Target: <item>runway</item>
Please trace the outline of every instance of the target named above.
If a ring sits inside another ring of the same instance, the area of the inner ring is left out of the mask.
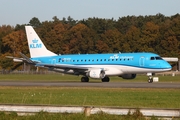
[[[173,88],[180,89],[180,83],[168,83],[158,82],[154,83],[138,82],[110,82],[106,83],[96,82],[90,82],[86,83],[78,82],[60,82],[54,81],[50,82],[44,81],[37,82],[29,81],[0,81],[0,86],[18,86],[25,87],[39,86],[56,87],[94,87],[111,88],[170,88],[168,89]]]

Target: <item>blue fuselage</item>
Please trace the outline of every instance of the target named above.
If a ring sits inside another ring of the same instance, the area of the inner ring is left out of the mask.
[[[116,54],[86,54],[66,55],[60,55],[56,56],[48,57],[30,58],[34,61],[38,61],[40,66],[44,64],[70,66],[77,66],[74,68],[93,68],[95,67],[103,69],[112,70],[114,70],[110,68],[114,67],[120,70],[121,71],[119,74],[125,73],[145,73],[149,70],[151,72],[161,72],[166,71],[171,69],[171,65],[160,57],[159,55],[152,53],[120,53]],[[118,75],[118,73],[117,71],[116,75]],[[113,71],[109,72],[112,73]]]

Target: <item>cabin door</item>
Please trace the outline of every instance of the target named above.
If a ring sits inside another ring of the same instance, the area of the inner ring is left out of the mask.
[[[52,59],[51,63],[54,64],[56,63],[56,59]]]
[[[141,56],[139,62],[140,66],[144,66],[145,59],[142,55],[142,58]]]

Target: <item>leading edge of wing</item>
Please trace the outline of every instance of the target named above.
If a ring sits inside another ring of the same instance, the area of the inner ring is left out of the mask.
[[[67,69],[78,69],[87,70],[91,67],[89,65],[89,67],[81,65],[76,65],[62,64],[49,64],[41,63],[37,63],[36,66],[39,67],[45,67],[54,68]]]

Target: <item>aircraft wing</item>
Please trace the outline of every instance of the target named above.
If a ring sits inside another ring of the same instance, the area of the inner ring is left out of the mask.
[[[72,70],[76,69],[83,70],[87,70],[91,67],[84,66],[82,66],[80,65],[81,66],[74,65],[60,64],[47,64],[41,63],[37,63],[36,66],[39,67],[37,66],[42,67],[54,68],[65,69],[74,69]]]

